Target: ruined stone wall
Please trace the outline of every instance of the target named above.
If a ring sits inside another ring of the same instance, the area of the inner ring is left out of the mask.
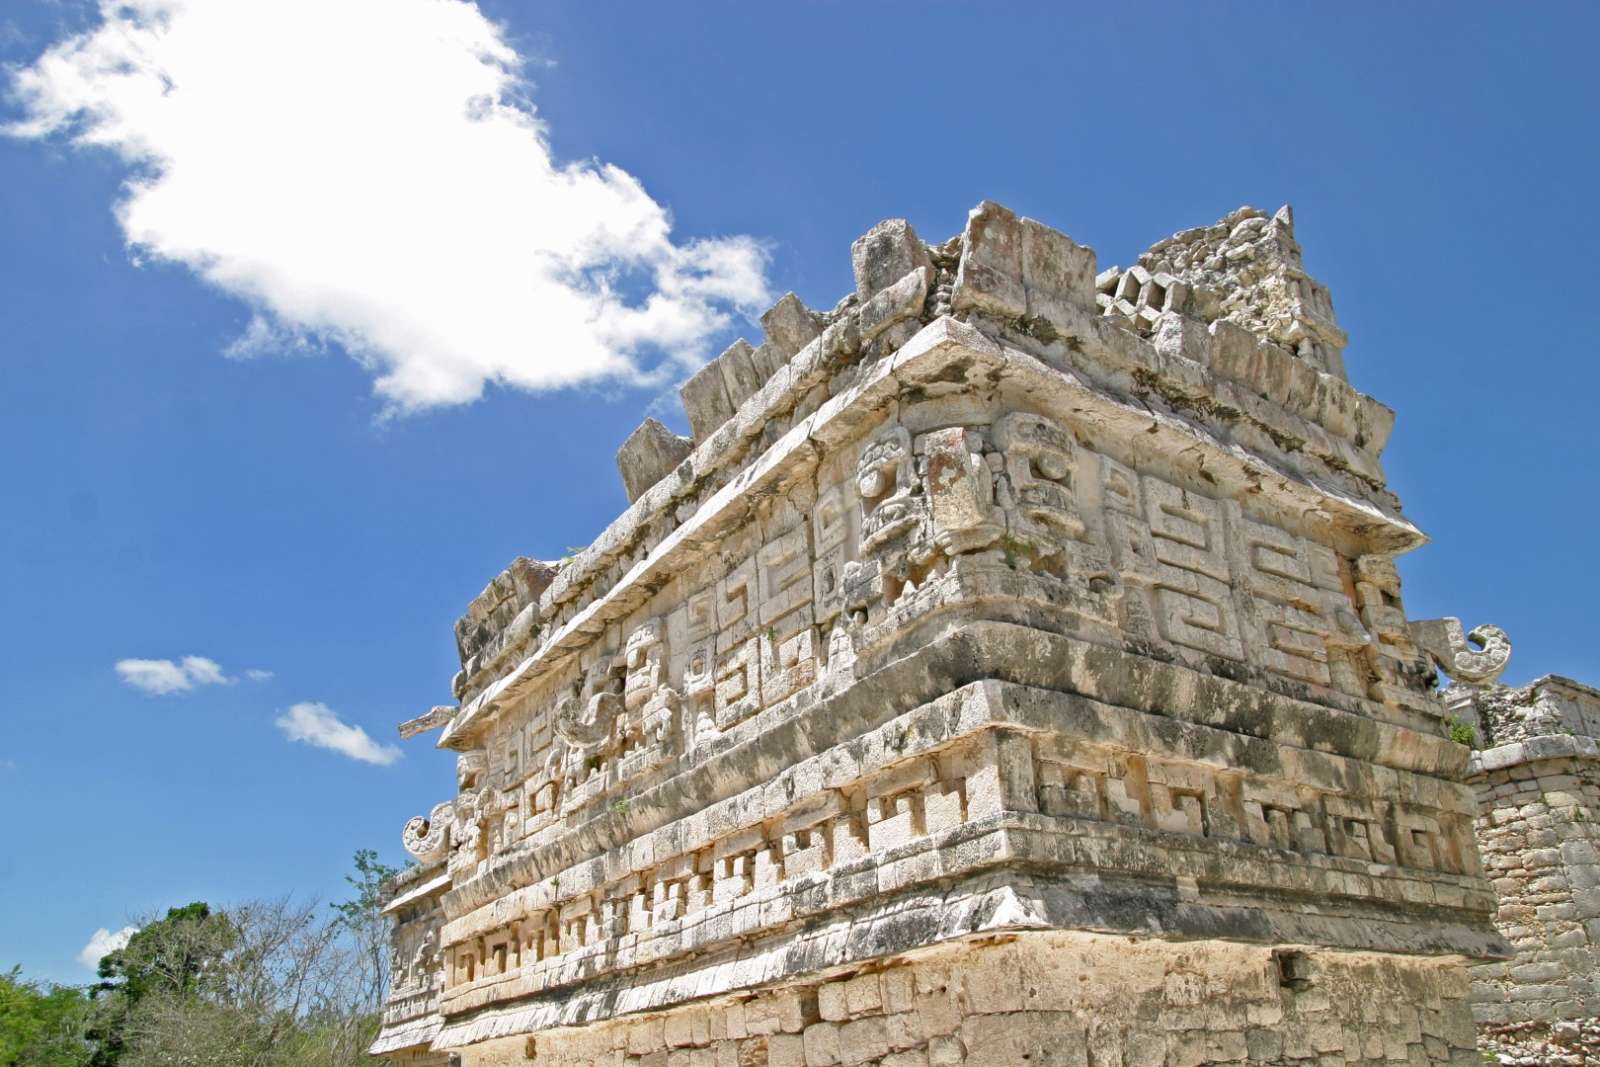
[[[1593,1020],[1600,1015],[1600,746],[1593,735],[1600,726],[1600,693],[1564,678],[1547,677],[1521,688],[1494,687],[1472,692],[1452,702],[1461,720],[1484,734],[1486,747],[1475,754],[1468,774],[1478,796],[1477,835],[1485,866],[1499,899],[1496,924],[1516,952],[1511,960],[1479,965],[1473,969],[1473,1011],[1495,1047],[1528,1063],[1583,1063],[1578,1046],[1600,1057],[1600,1039],[1573,1026],[1571,1048],[1549,1045],[1555,1023]]]
[[[425,1048],[410,1048],[401,1050],[390,1050],[373,1053],[380,1055],[393,1067],[453,1067],[453,1062],[449,1053],[429,1050]]]
[[[1142,334],[1154,334],[1164,311],[1182,311],[1208,323],[1221,320],[1251,335],[1269,338],[1312,366],[1343,377],[1346,336],[1335,323],[1330,291],[1303,270],[1300,246],[1294,237],[1292,211],[1286,206],[1272,216],[1244,206],[1213,225],[1185,230],[1151,247],[1131,269],[1110,268],[1097,275],[1098,302],[1105,314],[1120,316]]]
[[[1515,959],[1474,968],[1474,997],[1479,1018],[1488,1024],[1600,1016],[1600,781],[1600,761],[1574,753],[1524,762],[1485,773],[1476,782],[1481,804],[1478,834],[1486,868],[1498,894],[1497,924],[1516,952]]]
[[[1378,459],[1393,415],[1344,381],[1325,293],[1303,279],[1289,216],[1231,215],[1218,235],[1176,239],[1107,295],[1092,252],[1047,227],[985,202],[959,238],[930,247],[901,219],[878,225],[851,248],[857,290],[825,313],[787,297],[765,315],[762,344],[736,343],[683,386],[692,439],[646,421],[618,455],[630,508],[586,549],[554,565],[520,558],[473,602],[457,630],[456,699],[401,727],[458,752],[456,792],[404,831],[429,878],[396,896],[397,942],[432,932],[438,956],[399,984],[378,1047],[459,1054],[465,1063],[802,1062],[810,1027],[861,1063],[1011,1062],[1184,1063],[1400,1057],[1414,1063],[1465,1062],[1463,960],[1503,952],[1474,841],[1466,748],[1447,739],[1433,667],[1481,674],[1504,657],[1467,649],[1459,624],[1408,623],[1393,557],[1422,541],[1386,487]],[[897,974],[929,994],[915,1032],[885,978],[835,1018],[842,972]],[[1041,992],[999,997],[1034,967]],[[753,1033],[733,1003],[780,1021]],[[950,976],[975,967],[983,988]]]

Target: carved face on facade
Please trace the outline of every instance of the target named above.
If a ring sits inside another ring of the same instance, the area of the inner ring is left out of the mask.
[[[1024,535],[1082,537],[1085,527],[1073,497],[1074,445],[1071,435],[1047,417],[1019,411],[1005,416],[994,424],[995,445],[1002,451],[1004,476],[999,493],[1001,503],[1010,514],[1013,528]]]
[[[487,753],[481,749],[460,754],[457,759],[457,780],[458,792],[468,792],[481,784],[487,772]]]
[[[876,437],[863,451],[857,467],[857,485],[862,507],[861,546],[866,550],[878,547],[914,530],[921,522],[920,502],[914,495],[916,480],[910,433],[903,427],[895,426]]]
[[[478,847],[481,837],[483,810],[483,798],[478,792],[471,791],[460,794],[453,806],[453,818],[450,829],[450,840],[453,848],[471,853]],[[475,862],[476,855],[467,857]]]
[[[629,635],[625,652],[626,673],[624,687],[625,706],[630,710],[638,710],[666,683],[665,662],[664,625],[661,619],[655,618],[642,623]]]

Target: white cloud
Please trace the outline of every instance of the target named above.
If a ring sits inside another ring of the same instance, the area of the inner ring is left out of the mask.
[[[270,680],[275,676],[273,671],[255,668],[244,670],[244,677],[248,680],[254,682],[264,682]]]
[[[115,669],[125,684],[159,695],[192,690],[198,686],[232,684],[236,679],[226,676],[219,664],[206,657],[190,655],[176,662],[169,659],[124,659],[115,663]]]
[[[93,970],[97,969],[100,961],[104,956],[126,946],[133,934],[139,929],[133,926],[127,926],[116,932],[103,928],[96,930],[85,947],[78,954],[78,961],[86,968]]]
[[[333,710],[318,702],[304,702],[293,705],[274,722],[290,740],[302,742],[337,752],[356,760],[383,766],[391,765],[401,757],[401,751],[397,746],[377,744],[361,727],[344,723]]]
[[[185,656],[181,663],[182,669],[192,682],[197,685],[230,684],[235,680],[225,676],[219,664],[209,658],[197,656]]]
[[[228,354],[314,350],[335,341],[370,370],[388,410],[401,412],[472,401],[488,383],[538,390],[608,379],[656,386],[702,361],[711,336],[767,301],[764,246],[745,236],[674,242],[669,214],[630,173],[600,161],[557,164],[519,73],[523,60],[471,1],[447,0],[100,0],[100,27],[60,42],[12,78],[23,117],[9,128],[14,137],[61,139],[114,151],[133,173],[116,210],[133,255],[182,263],[214,286],[247,302],[255,317]]]

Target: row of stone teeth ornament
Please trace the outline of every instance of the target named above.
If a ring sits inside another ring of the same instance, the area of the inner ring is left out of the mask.
[[[1103,315],[1119,315],[1125,318],[1141,336],[1151,336],[1159,318],[1165,311],[1182,309],[1189,293],[1189,285],[1167,272],[1152,273],[1139,265],[1125,269],[1112,266],[1096,276],[1097,302]]]

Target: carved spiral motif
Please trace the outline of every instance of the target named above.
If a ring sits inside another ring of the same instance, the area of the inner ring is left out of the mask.
[[[589,748],[601,743],[609,736],[612,724],[621,710],[622,699],[612,692],[596,693],[586,701],[570,697],[563,700],[557,708],[555,731],[564,740],[577,748]]]
[[[446,802],[435,806],[427,817],[419,816],[413,818],[405,824],[402,834],[404,848],[421,863],[431,863],[443,858],[448,844],[448,836],[453,810],[452,802]]]
[[[1481,651],[1473,651],[1469,646],[1455,652],[1454,660],[1455,664],[1454,676],[1469,683],[1481,684],[1493,681],[1506,669],[1511,653],[1511,644],[1507,634],[1499,627],[1486,624],[1476,627],[1466,635],[1468,640],[1479,647]]]
[[[1482,625],[1465,634],[1458,618],[1447,617],[1413,622],[1409,626],[1412,639],[1433,661],[1453,679],[1469,686],[1484,686],[1492,684],[1506,668],[1511,654],[1511,642],[1504,631],[1492,625]]]

